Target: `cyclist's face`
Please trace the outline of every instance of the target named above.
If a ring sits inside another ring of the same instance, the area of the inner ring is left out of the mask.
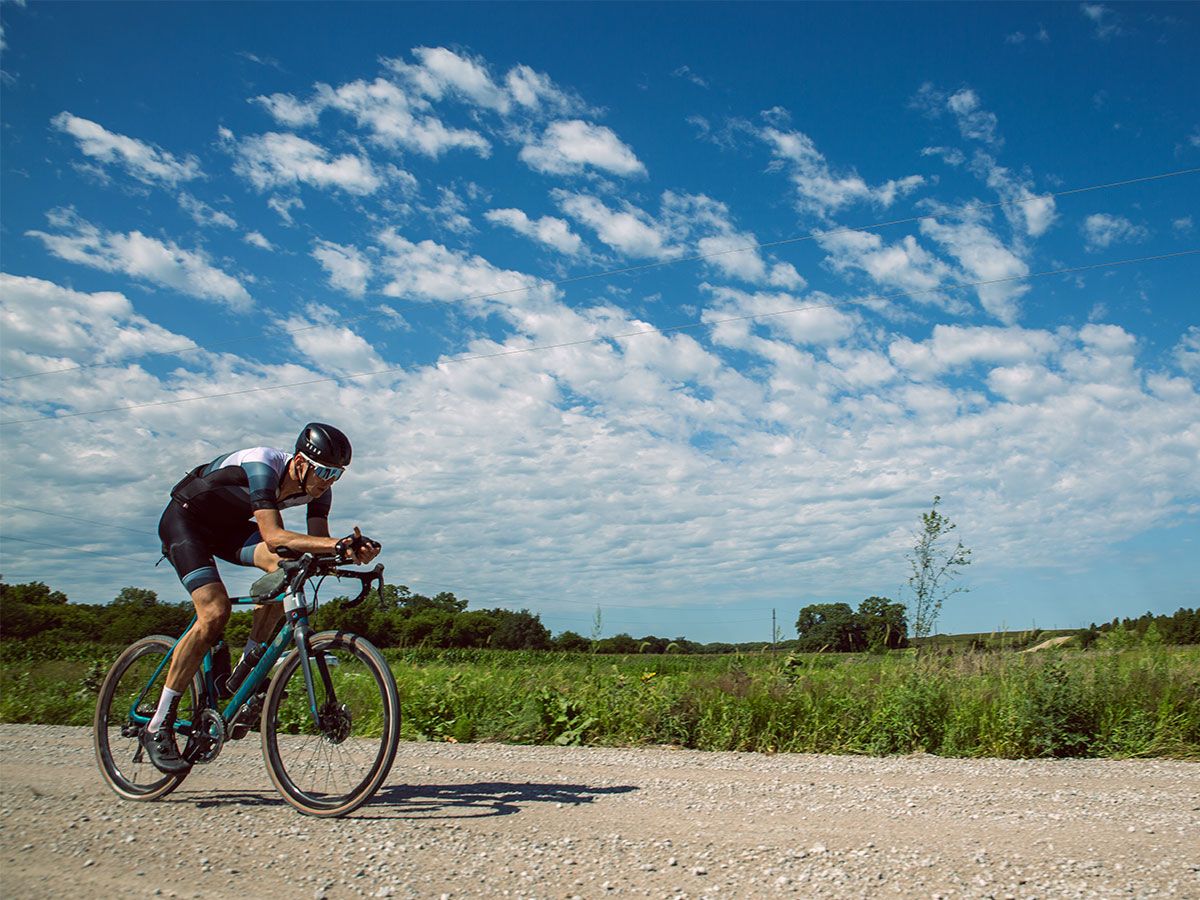
[[[326,492],[336,479],[323,479],[318,476],[316,472],[316,467],[302,458],[301,465],[307,468],[301,474],[301,483],[306,484],[306,493],[313,498],[319,497]],[[307,480],[305,480],[305,475],[307,475]]]

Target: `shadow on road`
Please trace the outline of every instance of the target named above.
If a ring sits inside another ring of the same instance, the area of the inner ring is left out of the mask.
[[[602,796],[628,793],[639,789],[634,785],[599,787],[575,784],[543,783],[477,782],[462,784],[428,785],[421,784],[384,786],[372,800],[354,814],[353,818],[388,819],[454,819],[512,815],[535,803],[552,803],[575,806],[591,803]],[[198,809],[241,806],[260,807],[286,806],[282,798],[271,792],[241,791],[206,791],[188,794],[180,791],[171,800],[195,803]]]
[[[576,806],[591,803],[602,796],[627,793],[639,789],[631,785],[600,787],[574,784],[544,783],[477,782],[465,784],[429,785],[387,785],[356,815],[371,818],[432,819],[449,819],[509,815],[521,812],[523,808],[535,803],[553,803]]]

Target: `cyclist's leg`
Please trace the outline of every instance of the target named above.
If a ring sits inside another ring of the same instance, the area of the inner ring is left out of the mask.
[[[230,533],[216,552],[221,559],[243,566],[253,566],[270,573],[279,567],[280,557],[271,552],[263,540],[256,523],[249,521],[239,533]],[[266,642],[274,632],[283,613],[281,603],[255,605],[251,630],[243,655],[256,645]]]
[[[250,639],[260,642],[270,639],[284,613],[282,603],[257,604],[254,611]],[[281,558],[270,551],[265,542],[259,541],[252,546],[252,564],[266,572],[274,572],[278,567]]]
[[[220,539],[192,517],[177,501],[171,501],[161,519],[159,531],[165,553],[191,597],[196,610],[197,622],[175,647],[165,686],[171,691],[183,691],[199,667],[205,653],[220,640],[231,611],[230,600],[217,570],[214,554],[220,552]]]
[[[205,583],[192,590],[192,599],[197,615],[197,623],[176,645],[166,681],[166,687],[171,690],[183,692],[200,666],[205,653],[221,639],[231,612],[230,598],[223,584],[219,579]]]
[[[179,701],[202,662],[204,655],[221,637],[231,609],[230,601],[217,572],[211,548],[211,535],[206,534],[202,526],[192,520],[178,503],[173,500],[163,515],[159,530],[165,553],[191,596],[197,612],[197,622],[175,645],[163,690],[155,713],[142,736],[142,744],[156,768],[169,773],[184,773],[190,766],[179,753],[174,740],[174,724]]]

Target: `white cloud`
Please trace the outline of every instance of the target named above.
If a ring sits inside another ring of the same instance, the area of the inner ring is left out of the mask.
[[[698,74],[687,65],[684,65],[679,67],[672,72],[672,76],[676,78],[683,78],[698,86],[706,89],[710,87],[708,81]]]
[[[816,243],[828,252],[828,263],[837,271],[862,270],[879,286],[909,296],[918,303],[937,305],[952,311],[964,311],[964,304],[942,291],[943,285],[952,280],[953,271],[948,265],[920,245],[915,236],[909,235],[892,244],[886,244],[881,236],[870,232],[853,231],[818,235]]]
[[[508,72],[505,79],[506,86],[513,101],[520,106],[532,111],[546,111],[564,113],[588,111],[582,102],[559,87],[545,73],[540,73],[525,65],[516,65]]]
[[[1172,221],[1172,226],[1175,232],[1182,234],[1190,234],[1194,228],[1194,221],[1191,215],[1177,218]]]
[[[933,376],[979,363],[1005,364],[1034,363],[1047,357],[1060,348],[1059,340],[1049,332],[1012,327],[935,325],[931,338],[918,343],[902,337],[892,341],[888,348],[889,355],[897,365],[922,377]]]
[[[385,362],[365,339],[348,328],[335,324],[339,317],[336,311],[318,304],[309,304],[302,315],[292,316],[283,323],[295,348],[321,371],[339,375],[359,375],[363,373],[380,371],[388,367]]]
[[[936,240],[954,256],[965,271],[967,281],[985,281],[1009,278],[1029,274],[1028,266],[987,228],[978,222],[944,223],[934,219],[924,219],[920,226],[922,233]],[[1029,291],[1029,286],[1014,280],[1000,283],[976,286],[976,291],[983,308],[1006,324],[1015,323],[1019,313],[1018,299]]]
[[[867,202],[886,208],[898,198],[909,195],[924,183],[923,176],[913,175],[872,187],[853,170],[835,174],[810,137],[798,131],[785,132],[773,127],[766,127],[759,132],[760,137],[770,145],[777,160],[789,167],[789,173],[798,195],[798,206],[804,211],[827,216],[853,203]]]
[[[443,186],[438,188],[438,203],[434,206],[422,207],[440,227],[456,234],[463,235],[474,232],[475,228],[470,219],[466,214],[467,208],[466,201],[452,188]],[[468,194],[473,196],[472,186],[468,186]]]
[[[218,210],[189,194],[185,192],[178,195],[178,201],[182,209],[190,215],[196,224],[207,227],[213,226],[231,229],[236,229],[238,225],[235,219],[225,212]]]
[[[153,408],[120,416],[72,419],[6,431],[6,449],[27,468],[6,484],[8,503],[37,507],[44,485],[72,476],[79,487],[67,512],[105,522],[112,508],[151,531],[174,473],[251,440],[285,447],[304,418],[335,407],[356,447],[356,465],[338,486],[332,518],[339,523],[361,522],[388,547],[404,547],[411,581],[449,584],[479,608],[497,597],[538,597],[531,606],[561,624],[572,609],[583,617],[611,596],[653,596],[658,603],[738,595],[749,579],[771,603],[793,596],[800,581],[813,593],[888,590],[903,580],[902,559],[909,529],[933,492],[941,492],[967,543],[987,551],[979,565],[1020,568],[1086,566],[1132,534],[1187,519],[1200,496],[1200,398],[1187,378],[1164,379],[1138,366],[1131,336],[1110,326],[1055,333],[1017,329],[937,329],[908,339],[929,352],[928,374],[878,352],[901,338],[864,319],[832,344],[791,342],[778,330],[744,344],[756,362],[739,373],[723,362],[724,345],[662,333],[455,365],[449,358],[375,379]],[[158,378],[132,366],[77,380],[30,379],[5,383],[6,418],[27,417],[53,404],[65,411],[218,392],[316,377],[307,365],[267,366],[249,357],[206,357],[202,370],[177,370]],[[422,297],[442,298],[467,275],[480,282],[529,283],[474,256],[384,235],[394,266]],[[633,331],[643,324],[608,306],[572,312],[547,293],[513,336],[471,344],[472,353],[519,348],[558,334],[582,337]],[[340,374],[395,365],[340,329],[328,311],[310,307],[295,323],[315,325],[312,343],[296,346],[322,372]],[[128,562],[98,560],[85,574],[55,587],[112,595],[128,578]],[[76,346],[84,361],[108,336],[44,331],[44,356],[75,359],[58,345]],[[147,558],[147,586],[183,599],[178,583]],[[70,302],[90,322],[104,302],[88,295]],[[23,534],[51,534],[42,520],[17,519]],[[45,550],[34,559],[13,554],[6,565],[47,565]],[[65,544],[85,543],[68,525],[53,533]],[[42,297],[26,302],[31,334]],[[123,308],[105,314],[131,328]],[[231,569],[231,587],[253,577]],[[45,454],[48,427],[57,452]],[[73,465],[85,449],[89,466]]]
[[[304,204],[300,197],[294,196],[290,196],[274,195],[268,199],[267,203],[268,207],[277,213],[285,224],[290,225],[294,224],[294,220],[291,213],[292,209],[304,209]]]
[[[1021,364],[1009,367],[998,367],[990,371],[987,376],[988,387],[996,394],[1012,402],[1023,404],[1042,401],[1051,396],[1062,393],[1067,382],[1059,375],[1040,365]]]
[[[552,122],[542,135],[526,144],[519,153],[519,158],[536,171],[559,175],[580,174],[589,167],[622,176],[645,175],[647,170],[631,149],[619,139],[610,128],[575,119]]]
[[[755,247],[756,241],[752,234],[725,233],[702,238],[698,241],[697,248],[700,254],[706,256],[705,263],[726,275],[753,283],[761,283],[768,280],[768,272],[766,264]]]
[[[449,127],[429,112],[429,103],[421,97],[409,94],[392,82],[382,79],[370,83],[360,80],[343,85],[335,90],[319,84],[316,103],[351,115],[360,127],[370,130],[373,142],[388,148],[411,150],[435,159],[451,149],[469,149],[486,158],[491,152],[491,143],[476,130]]]
[[[382,186],[383,180],[366,157],[345,154],[336,157],[325,148],[292,134],[271,132],[245,139],[239,144],[234,170],[260,191],[303,184],[322,189],[336,188],[358,196],[372,194]]]
[[[392,229],[386,229],[377,236],[386,253],[379,266],[391,279],[382,290],[386,296],[407,297],[445,302],[465,301],[469,309],[480,312],[490,308],[520,307],[543,300],[552,295],[552,289],[530,276],[496,267],[481,257],[455,251],[429,240],[413,243]]]
[[[1023,231],[1030,237],[1040,237],[1053,225],[1057,218],[1055,198],[1034,193],[1032,180],[1026,177],[1015,176],[1006,168],[999,165],[995,159],[982,151],[977,151],[971,165],[972,170],[994,190],[1005,204],[1003,210],[1006,217],[1014,227]]]
[[[0,293],[5,299],[0,311],[5,339],[0,355],[6,375],[11,376],[81,365],[113,362],[147,353],[188,346],[190,341],[159,326],[137,314],[129,300],[119,292],[78,292],[41,279],[0,273]]]
[[[804,298],[785,292],[747,292],[727,287],[704,285],[717,303],[704,311],[702,318],[704,322],[717,322],[724,319],[742,316],[755,317],[742,323],[728,323],[733,327],[726,334],[738,333],[747,334],[757,325],[796,344],[833,344],[849,338],[855,331],[858,321],[853,314],[836,309],[827,297],[819,294]]]
[[[466,57],[444,48],[417,47],[412,52],[420,61],[420,68],[402,68],[402,64],[392,61],[393,68],[407,75],[421,86],[423,93],[439,100],[445,93],[455,93],[474,104],[501,113],[507,113],[511,101],[508,94],[494,83],[483,60]]]
[[[938,156],[947,164],[953,166],[960,166],[964,164],[966,160],[965,154],[960,149],[940,146],[931,146],[921,149],[921,156]]]
[[[327,274],[330,286],[356,297],[362,297],[365,293],[368,281],[372,273],[372,268],[368,259],[355,247],[318,239],[315,243],[311,254],[321,265]]]
[[[259,232],[255,231],[251,231],[244,235],[243,239],[246,243],[264,250],[271,251],[275,249],[274,245],[263,235]]]
[[[927,82],[920,88],[909,104],[933,118],[938,118],[946,112],[952,113],[961,135],[966,139],[977,141],[997,148],[1004,143],[998,132],[998,118],[984,107],[977,93],[969,87],[964,86],[952,94],[948,94]]]
[[[1180,369],[1194,376],[1200,376],[1200,326],[1191,325],[1173,350],[1174,358]]]
[[[536,220],[531,220],[522,210],[511,208],[490,210],[483,215],[485,219],[495,225],[501,225],[567,255],[574,256],[580,254],[584,248],[582,239],[570,230],[569,224],[564,220],[550,216],[544,216]]]
[[[254,302],[238,279],[215,267],[203,251],[187,251],[170,241],[164,242],[135,231],[129,233],[105,232],[77,216],[73,210],[57,210],[48,215],[52,227],[64,230],[54,234],[30,230],[27,235],[40,239],[50,252],[62,259],[105,271],[117,272],[198,298],[219,301],[235,311],[247,311]]]
[[[964,138],[983,142],[993,146],[1003,142],[998,133],[998,119],[994,114],[984,109],[977,94],[971,88],[963,88],[946,98],[946,106],[954,114],[961,133]]]
[[[188,154],[183,160],[160,148],[121,134],[111,132],[95,122],[75,116],[64,111],[50,121],[56,129],[74,138],[83,154],[103,164],[119,166],[142,183],[171,186],[203,176],[198,159]]]
[[[373,142],[394,151],[408,150],[436,159],[451,149],[468,149],[485,158],[491,155],[491,143],[479,129],[448,126],[435,112],[435,104],[454,99],[469,104],[476,113],[494,113],[507,125],[519,112],[524,119],[549,114],[563,115],[594,112],[572,94],[557,86],[550,77],[525,65],[514,65],[500,82],[493,77],[485,60],[440,47],[418,47],[412,51],[416,61],[412,63],[399,59],[383,59],[392,77],[353,81],[335,87],[318,82],[307,101],[283,92],[251,98],[280,124],[292,129],[315,125],[324,110],[334,109],[352,117],[360,127],[368,131]],[[510,136],[522,130],[505,132]]]
[[[1109,7],[1101,3],[1085,3],[1080,3],[1080,11],[1093,26],[1093,35],[1100,40],[1108,40],[1124,33],[1121,26],[1120,17]]]
[[[639,258],[670,259],[684,254],[683,248],[672,244],[666,230],[643,211],[625,202],[619,210],[611,209],[598,199],[589,195],[555,191],[554,196],[564,212],[572,218],[594,230],[600,240],[611,248],[627,255]]]
[[[290,128],[295,128],[316,125],[323,105],[317,103],[303,103],[291,94],[276,93],[268,96],[257,96],[250,101],[263,107],[278,123]]]
[[[1149,232],[1145,227],[1136,225],[1122,216],[1101,213],[1087,216],[1081,229],[1084,236],[1087,251],[1092,252],[1108,248],[1115,243],[1134,243],[1143,241],[1149,236]]]

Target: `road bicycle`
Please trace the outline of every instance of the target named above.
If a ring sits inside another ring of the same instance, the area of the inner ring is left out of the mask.
[[[362,590],[347,606],[360,604],[374,584],[383,589],[382,563],[369,570],[342,569],[343,557],[308,554],[282,561],[278,570],[258,578],[248,596],[232,598],[234,606],[282,602],[285,616],[259,661],[228,700],[219,696],[211,649],[181,699],[174,729],[178,739],[187,739],[181,755],[195,766],[214,762],[227,741],[241,739],[257,725],[268,773],[284,799],[302,813],[323,817],[345,816],[369,800],[383,784],[394,762],[400,731],[400,707],[395,680],[380,651],[362,637],[342,631],[310,632],[309,615],[316,610],[319,587],[326,576],[359,579]],[[165,774],[150,764],[138,736],[153,716],[178,639],[152,634],[133,643],[119,655],[101,686],[94,721],[95,752],[103,778],[121,798],[138,801],[158,800],[176,789],[189,773]],[[306,589],[314,578],[313,595],[310,602]]]

